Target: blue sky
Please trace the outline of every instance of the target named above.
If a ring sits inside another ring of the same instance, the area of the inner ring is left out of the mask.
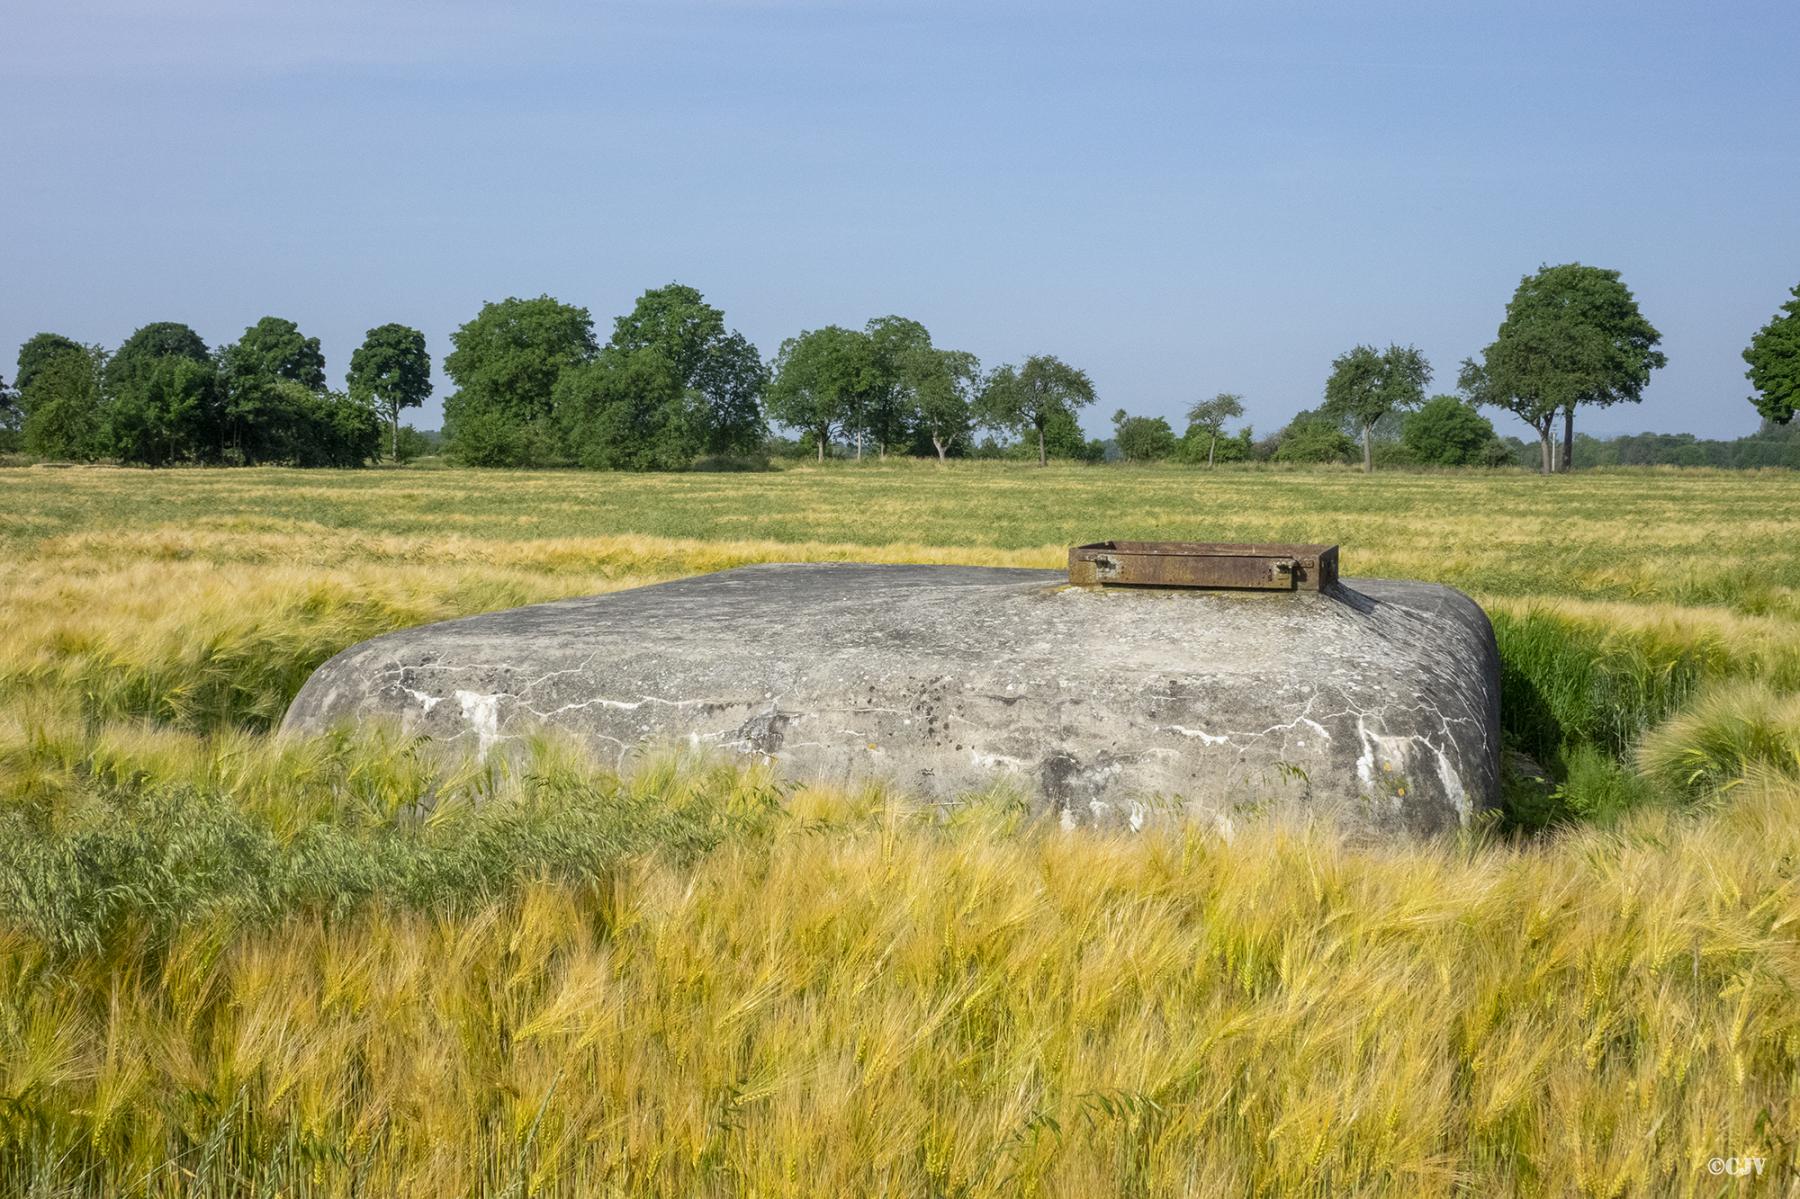
[[[590,307],[602,336],[640,290],[676,279],[699,287],[767,354],[798,329],[900,312],[991,364],[1049,351],[1090,370],[1101,395],[1086,424],[1100,433],[1117,407],[1175,418],[1195,397],[1238,390],[1264,432],[1317,401],[1331,356],[1358,342],[1416,342],[1449,390],[1461,359],[1487,343],[1521,274],[1574,259],[1622,270],[1670,355],[1642,403],[1585,417],[1590,431],[1668,430],[1734,437],[1756,427],[1739,352],[1800,277],[1800,5],[1785,3],[1102,4],[755,0],[493,4],[451,0],[6,0],[0,37],[0,359],[40,328],[112,344],[151,319],[185,320],[216,343],[271,313],[321,337],[335,379],[367,327],[395,319],[423,328],[440,360],[452,330],[489,298],[546,293]],[[420,426],[437,425],[442,376]]]

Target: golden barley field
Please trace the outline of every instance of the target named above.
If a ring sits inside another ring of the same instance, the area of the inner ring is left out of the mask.
[[[898,463],[679,476],[456,471],[0,469],[0,1194],[39,1196],[1210,1196],[1769,1195],[1800,1193],[1800,488],[1788,472],[1407,473]],[[1128,834],[1046,828],[1001,797],[975,797],[946,816],[893,794],[812,790],[715,761],[654,758],[621,778],[550,739],[511,763],[452,757],[374,724],[305,740],[271,733],[306,673],[341,647],[399,626],[755,562],[825,558],[1055,566],[1070,544],[1101,538],[1339,541],[1347,574],[1417,577],[1459,585],[1489,607],[1503,651],[1507,742],[1550,776],[1510,780],[1505,812],[1456,840],[1371,846],[1293,822]]]

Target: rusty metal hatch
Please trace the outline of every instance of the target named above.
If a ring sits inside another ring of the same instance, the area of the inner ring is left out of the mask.
[[[1288,591],[1317,591],[1336,582],[1338,571],[1338,545],[1105,541],[1070,549],[1068,575],[1070,584],[1175,588],[1213,588]]]

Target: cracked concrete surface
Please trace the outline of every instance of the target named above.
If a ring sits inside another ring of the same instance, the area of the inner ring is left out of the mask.
[[[1061,572],[965,567],[798,564],[749,567],[589,598],[526,607],[397,632],[351,647],[321,667],[297,696],[282,727],[304,731],[381,714],[434,739],[470,742],[484,755],[534,727],[553,726],[578,736],[621,766],[645,745],[687,744],[774,762],[791,777],[840,783],[875,779],[944,800],[1001,784],[1015,786],[1065,820],[1141,825],[1175,810],[1229,827],[1253,812],[1298,804],[1378,833],[1429,833],[1455,827],[1498,799],[1498,661],[1488,619],[1466,595],[1436,584],[1354,579],[1323,595],[1068,588]]]

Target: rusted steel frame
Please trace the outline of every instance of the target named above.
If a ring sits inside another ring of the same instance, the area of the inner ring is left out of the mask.
[[[1319,590],[1336,582],[1338,567],[1337,545],[1104,541],[1070,549],[1068,574],[1071,584],[1187,588],[1221,588],[1267,590]]]

